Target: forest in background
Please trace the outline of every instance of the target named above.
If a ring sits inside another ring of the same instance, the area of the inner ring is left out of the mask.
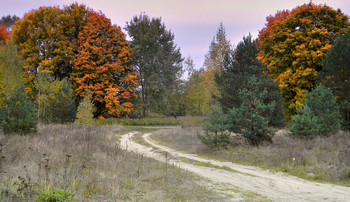
[[[221,123],[209,123],[224,126],[215,129],[208,126],[208,130],[215,133],[226,130],[239,132],[243,127],[254,128],[252,134],[260,133],[261,139],[268,140],[267,132],[263,132],[267,126],[281,127],[287,124],[307,125],[302,128],[294,127],[298,134],[307,134],[306,130],[316,130],[311,133],[325,133],[320,129],[312,129],[319,127],[326,127],[327,120],[338,120],[330,131],[338,129],[341,122],[344,129],[349,129],[349,63],[347,55],[350,46],[343,42],[349,40],[349,17],[341,12],[325,5],[316,5],[311,2],[292,9],[280,11],[273,15],[267,17],[267,23],[260,31],[258,39],[253,39],[249,33],[235,48],[227,38],[223,23],[220,24],[205,56],[203,67],[195,69],[192,58],[184,58],[174,42],[174,35],[159,18],[151,18],[145,14],[136,15],[124,26],[125,34],[120,26],[114,25],[101,11],[97,12],[85,5],[73,4],[62,7],[41,7],[28,12],[22,19],[15,16],[5,16],[1,19],[0,32],[1,43],[0,100],[3,129],[11,131],[6,125],[11,125],[10,104],[17,103],[12,109],[19,108],[16,99],[28,100],[27,108],[32,105],[35,115],[28,116],[32,123],[61,123],[74,122],[77,116],[78,106],[82,103],[84,96],[88,95],[93,107],[93,115],[94,119],[119,118],[139,118],[157,115],[174,116],[214,116],[224,117]],[[335,114],[330,117],[322,117],[323,112],[306,107],[307,97],[319,85],[321,90],[320,96],[329,95],[328,102],[315,105],[335,105]],[[187,71],[188,79],[184,80],[182,76]],[[131,41],[126,41],[126,33],[130,36]]]

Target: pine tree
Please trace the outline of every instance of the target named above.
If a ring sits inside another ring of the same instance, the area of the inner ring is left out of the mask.
[[[215,75],[215,81],[219,91],[219,94],[216,98],[225,113],[226,113],[231,109],[240,107],[242,102],[239,94],[240,90],[244,89],[248,84],[249,79],[252,77],[256,77],[261,83],[260,90],[262,91],[265,89],[269,92],[264,101],[266,104],[275,101],[276,104],[274,109],[272,118],[270,120],[269,125],[279,127],[284,125],[284,117],[282,112],[283,104],[283,99],[279,91],[278,85],[271,79],[266,76],[268,72],[267,68],[258,59],[259,45],[256,41],[252,40],[252,36],[248,35],[247,37],[243,37],[243,41],[239,42],[239,43],[234,51],[226,55],[222,70]]]
[[[37,131],[37,123],[35,107],[31,102],[26,96],[25,92],[24,87],[18,87],[15,91],[11,98],[5,100],[5,106],[1,110],[2,119],[0,123],[4,133],[9,133],[18,132],[22,134],[33,132]]]
[[[312,91],[306,95],[306,99],[303,103],[304,106],[297,109],[297,114],[292,117],[292,124],[290,129],[293,135],[297,135],[311,138],[319,135],[323,135],[328,136],[340,129],[341,121],[341,117],[337,103],[331,90],[319,85]]]
[[[229,129],[231,132],[240,133],[253,145],[257,145],[264,141],[272,142],[271,137],[268,128],[268,124],[271,120],[272,114],[276,104],[274,100],[267,103],[264,102],[268,96],[268,92],[266,88],[261,91],[262,82],[257,79],[259,78],[253,76],[248,79],[248,82],[245,88],[239,90],[239,98],[241,101],[240,107],[235,107],[229,110],[227,114],[227,122],[229,125]]]
[[[204,128],[205,134],[203,135],[198,133],[197,136],[200,141],[214,149],[216,149],[220,146],[225,146],[229,143],[229,139],[230,135],[227,131],[229,127],[226,122],[226,117],[222,111],[221,107],[217,105],[213,106],[213,111],[209,118],[208,122],[204,125],[203,130]]]

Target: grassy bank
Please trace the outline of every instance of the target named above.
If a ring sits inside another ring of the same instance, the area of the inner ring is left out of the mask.
[[[329,137],[319,137],[312,140],[306,139],[294,138],[289,136],[284,132],[278,134],[273,137],[273,144],[267,144],[256,147],[246,143],[243,138],[237,137],[231,137],[231,143],[227,149],[221,149],[217,151],[211,150],[199,141],[197,137],[197,132],[202,132],[200,128],[178,128],[159,131],[155,132],[151,137],[156,140],[170,146],[186,152],[195,153],[217,159],[226,161],[230,161],[242,164],[258,166],[264,168],[285,172],[305,179],[323,182],[327,182],[350,186],[350,133],[341,132]]]
[[[101,125],[86,129],[75,125],[41,125],[37,133],[21,136],[16,134],[6,135],[0,134],[1,152],[0,200],[7,201],[26,200],[33,201],[37,196],[49,195],[51,190],[59,190],[71,193],[80,201],[107,200],[118,200],[137,201],[141,200],[152,201],[159,201],[190,200],[194,201],[223,200],[220,196],[197,184],[199,178],[174,166],[169,165],[120,149],[118,145],[118,134],[126,133],[129,129],[124,127],[113,125]]]

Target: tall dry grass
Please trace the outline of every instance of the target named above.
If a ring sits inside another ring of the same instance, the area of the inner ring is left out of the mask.
[[[281,131],[274,136],[272,144],[264,144],[257,147],[249,145],[241,136],[231,137],[231,143],[227,149],[221,149],[217,151],[213,151],[200,142],[197,136],[197,132],[202,132],[200,128],[189,128],[165,130],[155,132],[151,137],[159,141],[172,147],[192,153],[196,153],[202,155],[222,160],[257,166],[274,170],[281,171],[307,179],[312,180],[335,183],[350,186],[350,132],[340,132],[329,137],[318,137],[314,139],[305,139],[288,136],[286,131]]]
[[[8,135],[0,134],[1,153],[0,184],[0,200],[34,200],[36,196],[53,189],[68,190],[77,196],[81,201],[98,200],[120,200],[135,201],[144,200],[151,201],[194,200],[213,200],[222,199],[214,193],[197,184],[198,179],[193,175],[180,169],[121,149],[118,145],[118,134],[126,133],[128,129],[121,126],[111,125],[101,125],[90,128],[85,128],[75,125],[41,125],[37,133],[24,136],[14,134]]]

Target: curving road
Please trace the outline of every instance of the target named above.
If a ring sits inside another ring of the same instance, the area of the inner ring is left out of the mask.
[[[166,152],[177,158],[171,159],[165,159],[165,155],[156,151],[152,148],[141,145],[131,140],[131,138],[136,132],[123,135],[120,143],[122,148],[131,151],[144,154],[146,156],[165,162],[166,160],[170,163],[209,179],[211,183],[207,184],[211,188],[219,191],[229,196],[233,196],[232,201],[238,201],[243,200],[246,193],[255,193],[258,198],[276,201],[350,201],[350,188],[337,185],[316,183],[308,181],[292,176],[287,175],[279,172],[273,172],[250,166],[245,166],[229,162],[224,162],[203,158],[196,155],[180,152],[171,148],[156,144],[149,139],[150,133],[143,135],[144,140],[153,147],[160,151]],[[198,162],[211,164],[215,166],[208,167],[206,166],[197,166]],[[197,163],[187,163],[188,161],[180,160],[185,158]]]

